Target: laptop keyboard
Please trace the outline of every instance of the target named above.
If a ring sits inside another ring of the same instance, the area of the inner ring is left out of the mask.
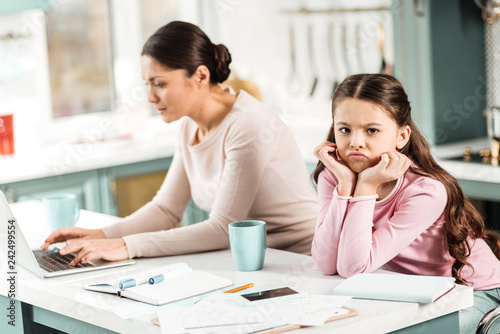
[[[59,253],[59,249],[55,248],[53,249],[44,251],[42,250],[33,250],[35,257],[41,268],[49,272],[52,272],[79,268],[96,266],[92,263],[87,263],[85,264],[79,263],[74,266],[68,264],[74,259],[75,255],[73,254],[62,255]]]

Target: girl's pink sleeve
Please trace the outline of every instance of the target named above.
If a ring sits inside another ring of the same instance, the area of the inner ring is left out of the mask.
[[[337,181],[334,175],[329,170],[325,169],[319,174],[318,183],[319,210],[311,252],[312,256],[316,264],[320,271],[327,275],[333,275],[337,273],[337,261],[339,240],[350,197],[339,196],[336,189]]]
[[[376,199],[370,196],[361,196],[350,199],[348,208],[340,234],[337,267],[338,274],[344,277],[349,277],[358,273],[370,272],[389,262],[406,248],[427,229],[440,218],[443,213],[447,200],[446,190],[440,182],[428,179],[406,189],[396,205],[394,211],[386,221],[377,223],[377,229],[373,229],[374,212]]]

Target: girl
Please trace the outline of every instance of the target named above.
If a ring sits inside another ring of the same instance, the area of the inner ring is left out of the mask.
[[[164,183],[152,201],[124,220],[103,229],[90,230],[77,228],[55,230],[48,238],[42,248],[46,249],[51,243],[64,241],[68,242],[60,253],[79,252],[72,263],[85,262],[97,257],[109,260],[182,254],[229,248],[228,223],[249,218],[267,221],[268,246],[300,253],[310,253],[317,211],[317,196],[309,180],[305,163],[291,133],[281,121],[264,105],[244,91],[235,94],[219,84],[228,79],[231,57],[225,45],[214,45],[200,28],[190,23],[176,21],[163,26],[151,36],[143,47],[141,61],[142,75],[149,89],[148,98],[157,110],[162,120],[168,123],[182,119],[176,151]],[[201,208],[210,212],[209,218],[197,224],[173,229],[180,221],[190,198]]]
[[[378,74],[360,74],[347,77],[334,92],[332,106],[333,122],[326,141],[314,150],[319,162],[313,176],[318,185],[319,213],[312,248],[312,255],[319,269],[326,275],[338,274],[345,277],[382,268],[400,273],[454,277],[457,283],[471,285],[475,291],[475,306],[460,313],[461,332],[473,333],[483,314],[500,304],[500,241],[495,233],[486,231],[481,217],[462,192],[456,180],[434,161],[428,144],[411,120],[411,109],[406,93],[398,80],[388,75]]]

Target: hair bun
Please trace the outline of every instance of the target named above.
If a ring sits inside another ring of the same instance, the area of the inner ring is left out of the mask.
[[[215,64],[215,73],[211,73],[215,82],[220,83],[224,82],[228,78],[230,73],[229,64],[231,63],[232,59],[227,47],[222,44],[214,44]]]

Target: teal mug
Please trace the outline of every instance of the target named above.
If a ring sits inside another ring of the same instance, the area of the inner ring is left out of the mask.
[[[228,229],[231,252],[237,268],[240,271],[253,271],[262,269],[264,263],[266,247],[266,224],[264,221],[256,220],[244,220],[246,221],[241,221],[230,223]]]
[[[80,215],[80,208],[75,194],[57,194],[46,196],[43,199],[48,223],[51,230],[55,230],[59,228],[69,227],[73,227],[78,220]]]

